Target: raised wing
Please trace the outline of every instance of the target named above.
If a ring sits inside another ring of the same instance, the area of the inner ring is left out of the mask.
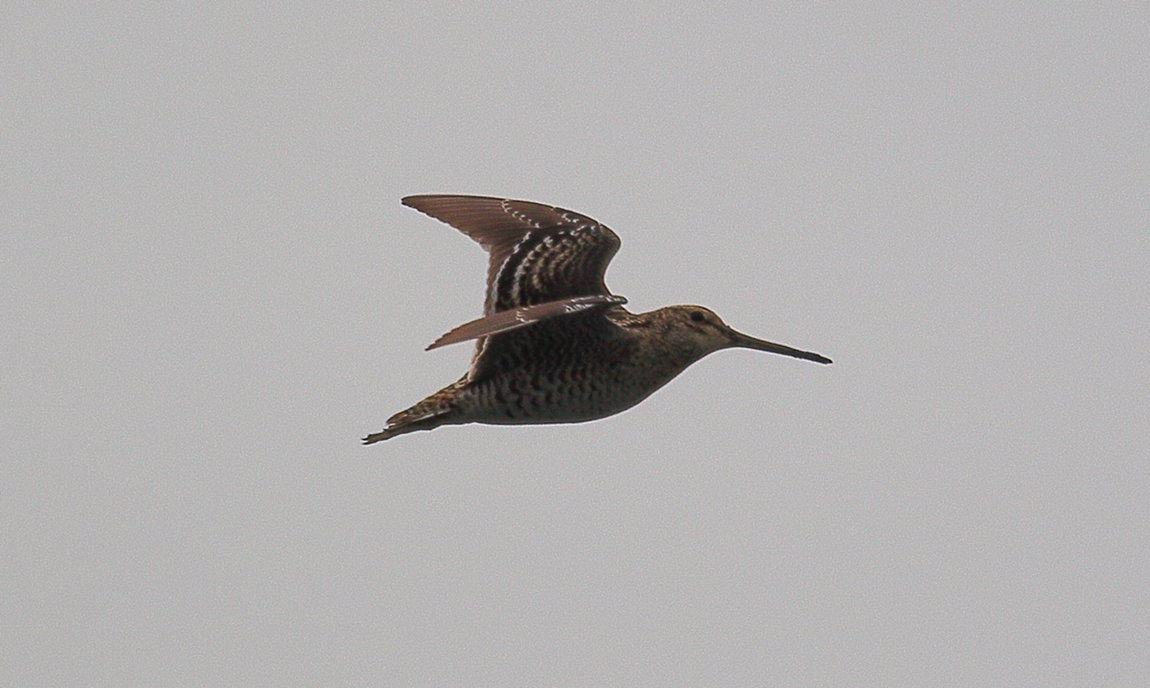
[[[621,305],[627,302],[627,298],[610,295],[593,295],[569,298],[538,305],[502,311],[464,324],[445,334],[426,348],[430,350],[465,341],[507,332],[551,318],[582,312],[595,306],[608,305]]]
[[[610,294],[603,280],[608,263],[620,247],[620,240],[612,230],[590,218],[572,211],[530,202],[487,197],[455,195],[418,195],[404,198],[403,203],[460,230],[483,246],[490,255],[484,311],[485,316],[577,297]]]

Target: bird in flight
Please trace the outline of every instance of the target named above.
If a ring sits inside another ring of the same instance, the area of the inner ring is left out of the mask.
[[[427,350],[474,339],[478,341],[470,368],[462,378],[387,420],[385,428],[362,439],[368,445],[406,433],[455,424],[537,424],[582,422],[611,416],[636,405],[702,357],[724,348],[748,348],[828,364],[827,357],[747,336],[727,326],[714,312],[701,306],[676,305],[641,314],[624,310],[625,298],[611,294],[604,282],[605,271],[621,242],[610,228],[580,213],[533,202],[467,195],[415,195],[401,199],[404,204],[456,228],[480,244],[490,254],[483,317],[455,328],[431,344]]]

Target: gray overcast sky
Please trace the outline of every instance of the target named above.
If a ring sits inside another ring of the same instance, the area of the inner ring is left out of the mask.
[[[1150,10],[1145,2],[940,4],[936,3],[538,4],[283,7],[9,3],[0,12],[0,426],[0,684],[15,686],[445,686],[877,686],[1150,685]],[[831,356],[831,367],[746,351],[722,352],[702,361],[637,408],[604,421],[570,426],[440,428],[364,449],[358,438],[466,370],[470,346],[423,352],[438,335],[480,313],[486,256],[464,236],[398,204],[402,195],[434,192],[504,195],[566,206],[609,224],[624,240],[606,280],[640,312],[673,303],[703,303],[741,331]]]

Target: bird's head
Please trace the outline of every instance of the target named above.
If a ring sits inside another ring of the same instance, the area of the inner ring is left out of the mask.
[[[831,360],[816,353],[803,351],[775,343],[755,338],[737,331],[725,324],[719,316],[707,308],[694,305],[679,305],[663,308],[656,312],[667,328],[666,336],[674,342],[676,348],[689,350],[697,359],[724,348],[745,348],[786,355],[822,363],[829,364]]]

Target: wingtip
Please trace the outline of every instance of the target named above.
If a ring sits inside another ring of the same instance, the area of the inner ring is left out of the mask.
[[[457,200],[462,201],[475,200],[499,201],[510,200],[500,196],[492,196],[469,194],[455,194],[434,193],[430,194],[418,194],[408,195],[401,198],[401,204],[418,209],[418,204],[422,201],[447,200]]]
[[[416,195],[409,195],[401,198],[401,203],[405,206],[418,210],[418,202],[427,195],[418,194]]]
[[[414,195],[409,195],[401,198],[401,203],[405,206],[419,211],[424,212],[420,206],[424,203],[421,203],[437,196],[433,194],[416,194]]]
[[[430,351],[467,340],[467,337],[460,338],[456,336],[467,324],[455,328],[439,337],[426,347],[424,351]]]

